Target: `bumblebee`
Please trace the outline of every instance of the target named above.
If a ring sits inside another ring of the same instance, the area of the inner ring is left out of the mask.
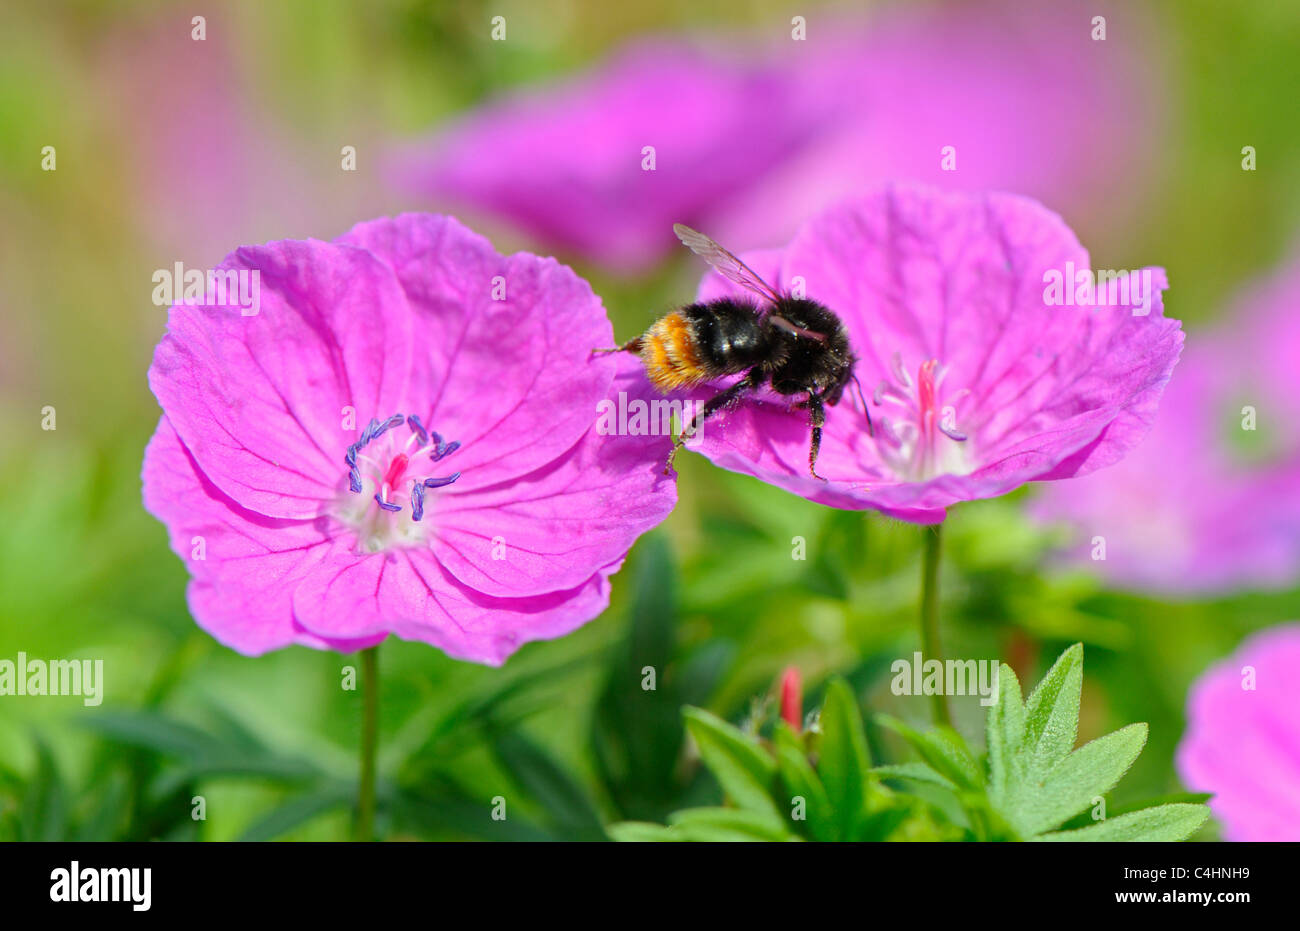
[[[692,436],[708,416],[737,404],[745,394],[768,384],[778,395],[805,395],[794,407],[809,410],[811,430],[809,469],[814,478],[825,480],[815,472],[827,406],[835,406],[854,377],[855,358],[842,322],[834,312],[818,302],[778,292],[736,256],[706,236],[681,224],[673,225],[679,240],[726,278],[744,287],[760,300],[756,302],[734,296],[689,304],[658,319],[644,334],[616,348],[597,351],[639,353],[651,384],[661,393],[692,387],[721,377],[745,373],[743,377],[708,400],[676,439],[663,472],[667,475],[685,438]],[[859,395],[871,434],[875,432],[859,385]]]

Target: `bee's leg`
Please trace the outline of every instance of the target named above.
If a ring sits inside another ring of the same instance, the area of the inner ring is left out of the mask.
[[[819,453],[822,437],[822,429],[825,417],[824,407],[821,396],[810,393],[807,405],[811,414],[812,434],[809,456],[810,471],[813,477],[826,481],[823,477],[816,473],[815,466]]]
[[[606,348],[597,348],[592,350],[593,353],[632,352],[636,353],[641,351],[643,343],[643,338],[639,336],[618,347]]]
[[[718,411],[735,403],[744,392],[762,384],[763,376],[757,369],[753,369],[742,379],[710,399],[692,416],[689,425],[685,425],[675,440],[664,468],[664,475],[671,475],[675,456],[687,437],[694,436],[701,425],[707,418]]]

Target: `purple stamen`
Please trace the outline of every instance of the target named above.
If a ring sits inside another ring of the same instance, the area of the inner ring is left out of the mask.
[[[364,487],[361,470],[358,464],[362,450],[389,430],[406,423],[414,436],[406,442],[408,451],[413,439],[418,439],[423,447],[431,446],[430,457],[437,461],[453,453],[461,446],[460,442],[446,443],[439,434],[427,430],[417,414],[405,415],[398,413],[381,422],[373,417],[364,428],[359,438],[346,449],[344,459],[348,467],[349,490],[354,493],[363,493]],[[401,512],[402,506],[388,500],[390,484],[400,480],[407,467],[408,452],[404,450],[394,455],[383,478],[375,478],[381,490],[373,496],[380,508],[390,512]],[[411,492],[412,520],[419,521],[423,518],[426,490],[445,487],[455,482],[462,475],[459,471],[447,477],[441,478],[414,479]],[[382,467],[367,458],[365,462],[377,468]]]
[[[355,476],[357,456],[371,441],[378,438],[387,430],[402,423],[405,418],[400,414],[396,414],[381,423],[373,417],[366,426],[357,441],[347,447],[345,454],[345,461],[350,470],[350,483],[352,492],[360,492],[359,478]]]
[[[417,435],[421,446],[427,445],[428,439],[428,432],[417,415],[413,414],[407,416],[407,423]]]
[[[424,501],[424,486],[418,479],[413,482],[411,494],[412,512],[412,520],[417,522],[421,520],[423,515]]]
[[[458,471],[450,476],[443,478],[428,478],[424,480],[424,486],[428,488],[438,488],[447,486],[453,483],[460,477],[461,473]]]
[[[405,416],[399,413],[393,415],[381,424],[379,424],[377,429],[372,434],[371,439],[376,439],[389,429],[395,427],[405,422]]]
[[[431,459],[436,462],[450,455],[458,449],[461,445],[459,441],[454,441],[450,443],[445,443],[439,433],[433,431],[432,436],[436,448],[430,454]]]

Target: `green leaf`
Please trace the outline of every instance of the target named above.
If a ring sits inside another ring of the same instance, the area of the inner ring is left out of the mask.
[[[950,727],[938,726],[923,734],[923,738],[932,749],[932,755],[927,758],[933,767],[961,786],[969,788],[982,788],[984,780],[982,771],[976,757],[959,733]]]
[[[941,726],[922,733],[901,721],[886,715],[878,715],[876,721],[903,737],[921,756],[925,763],[962,789],[977,789],[982,787],[983,777],[975,757],[959,734],[949,727]]]
[[[429,772],[436,772],[467,743],[477,746],[482,740],[483,728],[502,729],[516,724],[550,704],[548,700],[538,694],[545,687],[585,667],[587,660],[580,658],[555,665],[547,665],[518,674],[502,682],[493,677],[494,686],[486,691],[473,693],[438,718],[427,734],[414,743],[413,748],[403,753],[399,751],[398,759],[405,758],[402,768],[402,776],[415,780]]]
[[[1175,792],[1114,805],[1109,804],[1109,798],[1104,810],[1106,819],[1149,808],[1175,803],[1201,805],[1213,798],[1213,793]],[[1091,806],[1065,823],[1057,830],[1068,830],[1092,826],[1095,822],[1091,808]]]
[[[244,755],[254,756],[269,753],[266,744],[259,735],[252,730],[229,707],[219,703],[210,703],[205,708],[206,714],[214,720],[213,734],[220,736],[220,740],[237,749]]]
[[[1091,742],[1072,753],[1053,768],[1041,783],[1030,781],[1011,797],[1016,826],[1028,834],[1037,834],[1058,826],[1090,805],[1118,782],[1136,759],[1146,742],[1148,730],[1146,724],[1133,724]]]
[[[148,749],[160,754],[185,759],[197,759],[205,756],[220,755],[225,745],[193,726],[174,720],[162,713],[150,711],[118,711],[114,712],[101,712],[81,718],[80,724],[104,738],[119,743]]]
[[[608,677],[592,718],[590,735],[598,777],[622,816],[636,821],[666,815],[681,790],[679,763],[685,735],[681,713],[683,705],[702,702],[715,685],[715,667],[728,659],[716,651],[703,651],[695,663],[669,674],[675,655],[675,633],[678,614],[675,571],[666,538],[658,533],[646,536],[636,549],[634,592],[628,636],[610,652]],[[642,685],[647,667],[654,670],[657,688],[645,689]]]
[[[702,705],[708,701],[717,687],[727,666],[732,662],[735,652],[734,645],[726,641],[716,641],[704,645],[681,665],[674,684],[683,704]]]
[[[911,761],[898,764],[884,765],[873,768],[872,772],[881,778],[901,778],[940,786],[950,790],[956,791],[957,787],[954,783],[924,762]]]
[[[150,797],[155,800],[165,798],[186,784],[205,779],[231,777],[289,785],[310,783],[319,779],[322,774],[316,766],[306,761],[280,757],[247,757],[233,755],[225,757],[206,758],[167,770],[150,786]]]
[[[517,731],[497,735],[493,745],[493,750],[505,769],[524,792],[537,802],[550,814],[563,836],[578,840],[605,840],[605,833],[601,819],[584,790],[548,754]]]
[[[1148,830],[1152,839],[1179,840],[1196,830],[1209,814],[1202,797],[1184,796],[1174,803],[1136,812],[1120,808],[1105,822],[1090,824],[1087,810],[1119,782],[1145,747],[1148,726],[1134,723],[1072,751],[1077,736],[1082,680],[1082,644],[1075,644],[1065,651],[1030,696],[1021,712],[1018,683],[1008,666],[1000,667],[999,702],[988,711],[987,728],[989,783],[986,802],[1004,827],[980,814],[976,798],[962,800],[979,836],[1008,834],[1020,839],[1082,840],[1139,839]]]
[[[68,793],[52,752],[48,744],[38,736],[35,740],[37,760],[36,772],[28,783],[22,807],[21,836],[27,841],[53,841],[66,839],[68,812]]]
[[[606,832],[615,842],[663,842],[678,841],[683,840],[674,829],[653,823],[630,821],[609,825]]]
[[[87,816],[85,821],[78,826],[73,839],[82,842],[88,841],[97,842],[111,841],[117,838],[118,831],[125,820],[129,804],[129,784],[125,772],[119,771],[110,774],[101,781],[103,788],[94,806]]]
[[[1167,842],[1184,840],[1196,832],[1209,817],[1209,808],[1202,804],[1174,803],[1114,816],[1085,828],[1039,835],[1035,840],[1055,841],[1124,842],[1130,841]]]
[[[274,839],[327,812],[352,805],[356,787],[347,783],[339,783],[294,797],[273,809],[245,830],[239,841],[266,841]]]
[[[394,818],[399,824],[424,836],[440,836],[450,831],[482,840],[538,842],[557,839],[525,818],[511,811],[500,821],[492,817],[494,806],[491,802],[475,799],[452,784],[431,786],[422,784],[418,789],[411,787],[399,789],[392,798],[391,808]]]
[[[868,815],[860,826],[858,835],[853,839],[864,841],[885,841],[913,815],[912,806],[903,804],[892,804]]]
[[[216,712],[222,729],[232,735],[230,740],[218,739],[193,726],[173,719],[157,711],[97,713],[82,720],[82,726],[115,743],[137,748],[180,761],[182,765],[167,767],[150,787],[150,798],[155,801],[167,798],[187,784],[204,778],[233,777],[289,784],[314,782],[322,776],[320,769],[312,762],[273,754],[250,732],[243,730],[235,718]]]
[[[1083,646],[1077,642],[1063,653],[1026,701],[1024,747],[1027,771],[1030,778],[1041,777],[1070,752],[1076,740],[1081,695]]]
[[[770,794],[777,766],[770,756],[735,727],[706,711],[691,707],[684,710],[687,729],[696,743],[705,764],[717,779],[725,794],[741,808],[770,815],[780,821],[780,815]]]
[[[805,824],[808,833],[813,839],[821,841],[833,840],[835,835],[834,813],[824,786],[809,762],[801,739],[786,722],[779,720],[775,726],[773,742],[780,776],[788,797],[784,802],[789,806],[786,815],[796,829]],[[804,821],[795,822],[793,818],[794,798],[803,798]]]
[[[999,665],[998,700],[988,711],[986,722],[986,740],[988,756],[988,795],[995,805],[1006,801],[1009,785],[1020,778],[1022,767],[1021,753],[1025,731],[1025,712],[1020,685],[1015,673],[1006,663]]]
[[[866,812],[870,763],[862,721],[854,694],[844,680],[837,678],[829,682],[820,718],[822,736],[819,751],[818,771],[838,827],[838,839],[847,839],[853,835]]]
[[[689,809],[675,813],[670,819],[670,825],[683,840],[702,842],[730,842],[781,841],[797,839],[788,829],[779,817],[755,811],[713,807]]]

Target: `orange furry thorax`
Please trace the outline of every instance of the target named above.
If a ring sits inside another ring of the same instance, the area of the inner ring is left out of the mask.
[[[652,385],[662,393],[699,384],[709,378],[709,372],[703,363],[695,343],[695,336],[691,325],[680,312],[673,312],[656,321],[641,339],[640,354]]]

